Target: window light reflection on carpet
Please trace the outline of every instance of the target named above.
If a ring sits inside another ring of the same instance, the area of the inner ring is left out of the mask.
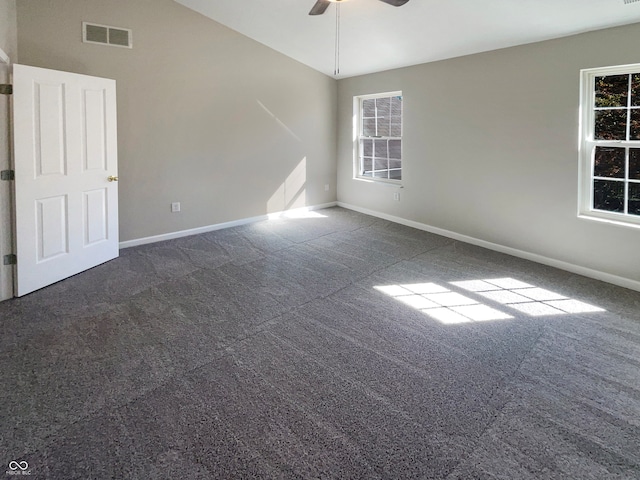
[[[482,303],[486,300],[527,315],[535,317],[598,312],[603,312],[603,309],[512,278],[499,278],[495,279],[470,280],[451,282],[447,287],[434,283],[419,283],[386,285],[373,287],[378,291],[387,295],[402,303],[419,311],[444,324],[450,324],[513,319],[513,315]]]

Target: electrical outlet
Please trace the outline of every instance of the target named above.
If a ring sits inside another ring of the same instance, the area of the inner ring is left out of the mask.
[[[398,192],[394,192],[393,197],[394,200],[399,202],[400,200],[400,193]]]
[[[175,202],[171,203],[171,211],[172,213],[176,213],[181,211],[181,206],[180,202]]]
[[[328,192],[330,188],[330,185],[329,184],[325,184],[325,191]]]

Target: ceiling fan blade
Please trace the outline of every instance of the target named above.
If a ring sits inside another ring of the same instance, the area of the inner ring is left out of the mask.
[[[324,13],[327,9],[331,2],[328,0],[317,0],[317,1],[309,13],[309,15],[320,15]]]
[[[399,7],[407,3],[410,0],[379,0],[390,5],[397,7]]]

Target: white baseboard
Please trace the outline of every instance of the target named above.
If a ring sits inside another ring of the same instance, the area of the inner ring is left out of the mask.
[[[323,204],[299,208],[268,214],[217,224],[152,236],[120,242],[118,246],[122,249],[153,243],[209,232],[222,229],[254,223],[267,220],[271,220],[279,218],[295,217],[308,212],[337,206],[337,201]]]
[[[501,245],[454,232],[398,217],[374,211],[364,208],[342,202],[337,202],[338,206],[407,226],[439,235],[463,242],[482,247],[549,266],[633,290],[640,291],[640,282],[630,279],[595,270],[544,256]]]

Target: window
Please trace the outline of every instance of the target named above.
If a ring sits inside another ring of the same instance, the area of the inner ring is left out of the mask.
[[[399,183],[402,178],[402,105],[403,101],[401,92],[388,93],[355,97],[354,106],[357,120],[356,131],[356,177],[395,183]]]
[[[640,64],[636,65],[585,70],[582,71],[582,115],[580,165],[580,215],[616,221],[640,226]]]

